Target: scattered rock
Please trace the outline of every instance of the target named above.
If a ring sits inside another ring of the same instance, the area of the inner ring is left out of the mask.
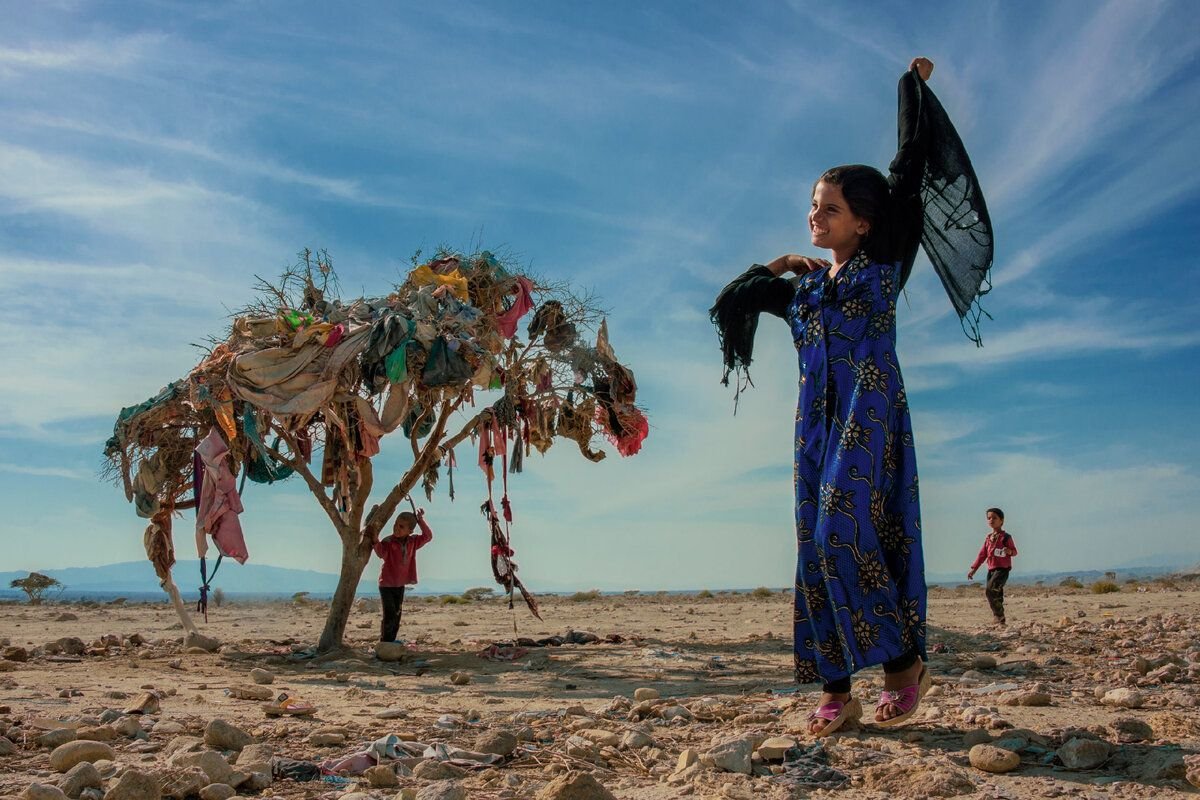
[[[112,729],[115,733],[128,738],[135,738],[145,733],[139,721],[134,717],[128,716],[124,716],[112,724]]]
[[[180,800],[187,798],[195,797],[203,788],[211,783],[206,773],[198,767],[171,767],[157,774],[160,790],[165,797]]]
[[[1108,729],[1119,742],[1126,743],[1132,743],[1152,740],[1155,736],[1151,725],[1135,717],[1120,717],[1108,724]]]
[[[275,747],[269,744],[255,743],[246,745],[242,748],[234,764],[241,767],[258,763],[269,763],[271,759],[275,754]]]
[[[55,617],[54,622],[78,621],[78,616],[70,612],[62,612]]]
[[[1200,755],[1191,755],[1183,758],[1186,780],[1195,787],[1200,788]]]
[[[423,787],[415,794],[415,800],[468,800],[467,791],[455,781],[445,780],[436,782]]]
[[[205,749],[204,743],[201,738],[193,736],[177,736],[170,741],[164,749],[164,755],[169,758],[177,753],[200,752]]]
[[[634,700],[640,702],[650,700],[656,700],[660,698],[660,694],[658,690],[653,688],[643,687],[644,688],[639,688],[634,691]]]
[[[450,676],[450,682],[454,685],[458,685],[458,686],[470,684],[471,680],[470,674],[462,671],[455,671]]]
[[[220,645],[219,640],[204,635],[197,632],[189,632],[185,638],[184,643],[185,649],[196,648],[206,652],[214,652],[219,649]]]
[[[255,685],[237,685],[229,688],[230,696],[238,699],[260,701],[270,701],[274,696],[273,691],[264,687]]]
[[[84,740],[78,740],[65,743],[55,748],[50,756],[50,767],[55,771],[65,773],[80,762],[95,762],[103,759],[111,761],[116,757],[113,749],[104,743]]]
[[[620,735],[609,731],[598,729],[583,729],[576,734],[602,747],[617,747],[620,742]]]
[[[20,800],[67,800],[67,796],[61,789],[56,786],[38,783],[31,783],[19,796]]]
[[[76,730],[76,739],[95,741],[108,742],[116,740],[120,735],[113,727],[106,725],[99,726],[88,726],[82,727]]]
[[[993,656],[985,654],[979,654],[974,657],[971,662],[971,669],[978,670],[984,670],[995,669],[997,665],[997,660]]]
[[[87,647],[85,643],[77,637],[62,637],[43,646],[43,650],[48,654],[83,655]]]
[[[989,743],[992,741],[990,732],[982,728],[977,728],[971,730],[964,734],[963,741],[964,746],[968,748],[974,747],[975,745]]]
[[[1098,767],[1106,761],[1111,754],[1111,747],[1107,742],[1099,740],[1079,738],[1073,738],[1058,749],[1057,754],[1060,761],[1069,769],[1089,770]]]
[[[654,738],[644,732],[635,730],[629,730],[623,736],[619,745],[621,749],[639,749],[654,746],[655,742]]]
[[[482,735],[475,741],[474,748],[477,752],[506,756],[510,755],[518,746],[518,739],[513,733],[501,730],[488,732]]]
[[[102,787],[102,777],[93,763],[84,761],[77,764],[69,770],[59,783],[59,787],[66,796],[77,799],[84,789]]]
[[[200,790],[199,795],[202,800],[228,800],[236,795],[237,791],[231,786],[221,783],[212,783]]]
[[[1123,687],[1107,691],[1102,697],[1101,702],[1106,705],[1134,709],[1142,707],[1145,702],[1145,698],[1143,694],[1134,690]]]
[[[18,752],[18,748],[12,741],[5,737],[0,736],[0,756],[6,756],[14,754]]]
[[[395,771],[389,766],[381,764],[369,768],[363,772],[362,777],[366,779],[372,788],[395,788],[399,786],[399,782]]]
[[[203,771],[207,777],[209,783],[233,783],[233,770],[227,761],[217,752],[209,750],[192,753],[177,753],[170,758],[171,766],[182,768],[196,767]]]
[[[52,750],[64,744],[75,740],[78,738],[75,730],[71,728],[62,728],[49,731],[39,736],[36,740],[38,746]]]
[[[616,800],[615,796],[589,773],[581,772],[568,772],[555,778],[540,791],[536,794],[536,800]]]
[[[375,646],[375,655],[379,660],[387,662],[400,662],[405,660],[408,656],[409,652],[405,645],[395,642],[378,642]]]
[[[257,668],[252,668],[249,674],[255,684],[266,685],[273,684],[276,675],[268,670]]]
[[[968,754],[970,763],[975,768],[991,773],[1007,773],[1020,766],[1020,758],[1019,754],[1008,749],[988,744],[977,744],[971,748]]]
[[[204,743],[215,749],[240,751],[248,745],[253,743],[253,738],[246,732],[220,718],[214,718],[207,725],[204,732]]]
[[[112,786],[104,796],[104,800],[160,800],[162,794],[158,780],[151,776],[133,769],[127,769],[121,775],[116,784]]]
[[[182,733],[186,730],[185,726],[178,722],[173,720],[159,722],[154,728],[155,734],[162,735],[174,735]]]
[[[447,763],[431,760],[425,760],[413,767],[413,776],[426,781],[444,781],[462,778],[468,774],[467,770]]]
[[[25,647],[17,646],[7,646],[0,649],[0,659],[16,662],[26,662],[28,659],[28,652]]]
[[[768,738],[760,744],[756,752],[764,761],[777,761],[783,759],[788,750],[797,746],[796,740],[791,737],[784,736]]]
[[[753,749],[752,740],[746,737],[738,737],[718,744],[712,748],[701,757],[702,763],[717,770],[745,774],[752,774],[752,765],[751,761]]]

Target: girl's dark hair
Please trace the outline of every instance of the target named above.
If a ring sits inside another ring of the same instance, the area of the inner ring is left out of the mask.
[[[824,172],[813,186],[813,195],[819,182],[823,182],[840,187],[851,212],[869,222],[870,228],[862,243],[862,248],[870,259],[883,263],[889,263],[897,258],[893,242],[890,186],[885,177],[875,168],[866,165],[854,164],[834,167]]]
[[[1003,521],[1005,518],[1004,512],[999,508],[993,507],[986,510],[991,513],[992,513]]]

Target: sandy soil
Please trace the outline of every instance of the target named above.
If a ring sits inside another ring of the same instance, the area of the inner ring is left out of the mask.
[[[702,597],[643,595],[579,601],[543,597],[541,622],[497,599],[459,605],[418,597],[406,602],[401,635],[410,644],[403,661],[381,662],[372,653],[378,622],[375,602],[360,602],[349,622],[346,651],[314,659],[294,654],[315,642],[326,612],[323,604],[225,602],[200,628],[224,644],[214,653],[185,649],[176,617],[168,605],[0,605],[0,636],[11,659],[0,662],[0,733],[15,745],[7,755],[0,741],[0,795],[18,796],[31,785],[61,782],[43,737],[107,738],[113,754],[97,763],[103,784],[83,797],[113,788],[124,770],[162,777],[175,751],[193,747],[215,717],[230,722],[282,757],[314,762],[355,752],[384,735],[475,750],[489,734],[511,731],[521,742],[500,764],[455,775],[451,785],[431,781],[456,770],[415,756],[394,764],[396,786],[373,788],[368,777],[337,783],[258,778],[242,785],[241,794],[333,798],[360,791],[371,797],[453,797],[457,785],[471,798],[581,797],[545,784],[566,771],[587,770],[617,798],[728,797],[921,797],[972,794],[983,797],[1174,797],[1197,793],[1185,778],[1185,759],[1200,752],[1200,586],[1157,583],[1113,594],[1010,586],[1008,629],[993,628],[981,590],[936,588],[930,593],[930,665],[936,683],[913,724],[897,729],[852,726],[818,742],[803,734],[817,692],[791,683],[791,595]],[[621,635],[626,641],[538,648],[509,664],[484,660],[475,653],[496,640],[564,634],[568,629]],[[259,691],[286,692],[318,706],[314,717],[267,718],[259,701],[236,699],[229,687],[254,685],[253,668],[271,671],[275,682]],[[1017,768],[999,775],[973,767],[967,753],[978,742],[991,742],[1020,756]],[[765,738],[787,735],[797,739],[785,762],[742,759]],[[871,718],[882,677],[868,669],[854,686]],[[122,721],[120,713],[148,690],[159,696],[160,711]],[[46,644],[77,636],[90,652],[74,656]],[[634,701],[638,688],[656,689],[659,700]],[[392,781],[374,772],[377,785]]]

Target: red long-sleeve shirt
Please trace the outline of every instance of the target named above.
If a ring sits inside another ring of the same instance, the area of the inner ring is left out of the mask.
[[[1001,530],[996,533],[988,533],[977,557],[971,567],[971,571],[975,571],[986,560],[988,569],[1011,569],[1011,557],[1019,554],[1013,539],[1006,531]]]
[[[378,582],[380,587],[400,587],[417,584],[416,551],[432,540],[433,532],[423,518],[418,518],[419,532],[404,538],[390,536],[374,544],[373,549],[376,555],[384,561]]]

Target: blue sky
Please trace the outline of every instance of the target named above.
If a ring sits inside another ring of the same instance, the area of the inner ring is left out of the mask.
[[[761,325],[754,378],[735,418],[706,309],[722,284],[749,265],[786,252],[811,253],[803,223],[811,181],[828,166],[852,161],[886,166],[894,149],[895,80],[915,54],[936,61],[932,83],[963,136],[986,191],[996,231],[995,281],[981,350],[966,340],[928,263],[921,259],[900,309],[900,356],[915,414],[928,572],[964,572],[982,537],[984,508],[1004,506],[1026,571],[1102,568],[1148,558],[1187,565],[1200,560],[1198,450],[1200,183],[1193,142],[1200,141],[1200,11],[1187,2],[757,3],[381,3],[377,4],[0,2],[0,227],[0,336],[8,345],[0,356],[0,570],[89,565],[142,558],[141,523],[118,490],[95,477],[114,414],[188,371],[199,353],[191,344],[219,331],[259,274],[272,274],[304,246],[329,248],[347,292],[385,293],[417,248],[478,243],[515,254],[542,273],[591,287],[605,300],[617,354],[634,368],[654,428],[641,456],[588,464],[566,443],[514,479],[515,544],[525,579],[615,589],[790,585],[794,565],[789,454],[797,368],[785,325],[769,318]],[[300,484],[248,490],[243,521],[253,560],[336,572],[339,547],[322,514]],[[423,554],[422,575],[488,583],[482,476],[464,468],[454,506],[440,493],[429,510],[438,538]],[[386,440],[378,469],[402,469],[404,443]],[[188,519],[176,526],[180,557],[188,557]]]

